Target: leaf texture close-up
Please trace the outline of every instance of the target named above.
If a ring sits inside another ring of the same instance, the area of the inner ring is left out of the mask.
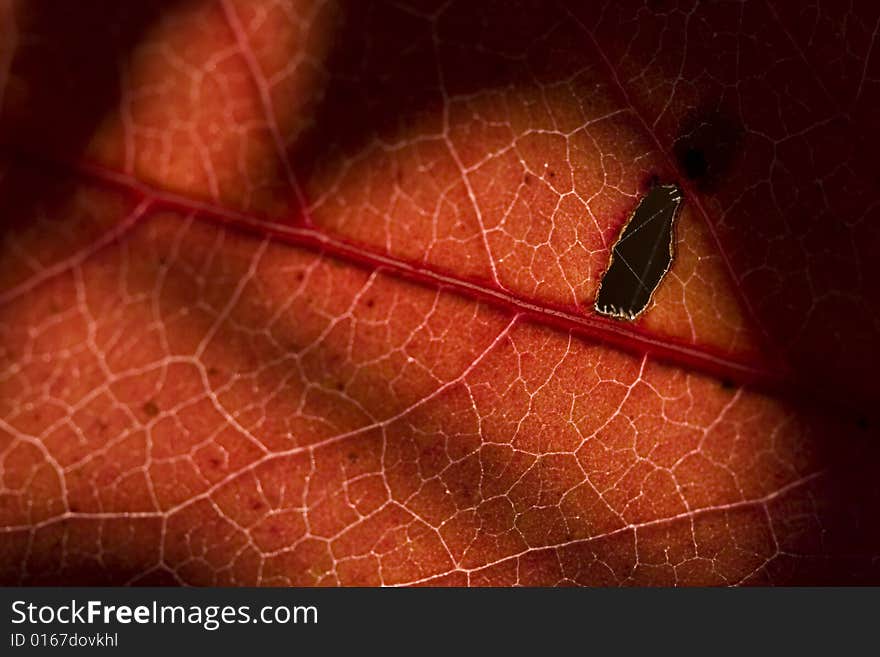
[[[593,586],[859,584],[880,583],[879,383],[880,371],[880,129],[880,4],[872,2],[510,2],[329,0],[74,2],[0,0],[0,584]],[[679,203],[650,242],[670,258],[634,312],[599,313],[595,304],[613,253],[621,262],[622,237],[642,199],[661,188]]]

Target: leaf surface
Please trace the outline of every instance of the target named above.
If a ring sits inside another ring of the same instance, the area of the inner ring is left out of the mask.
[[[880,94],[876,7],[790,9],[746,3],[395,4],[282,2],[19,4],[3,5],[0,37],[0,245],[0,572],[5,583],[372,584],[532,585],[867,583],[878,579],[875,376],[880,359],[877,275],[871,264],[880,243],[873,107]],[[672,266],[641,317],[630,323],[600,316],[591,309],[614,242],[644,192],[657,182],[678,184],[683,193]]]

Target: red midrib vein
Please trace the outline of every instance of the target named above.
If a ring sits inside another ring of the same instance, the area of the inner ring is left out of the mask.
[[[639,355],[647,354],[663,361],[707,374],[732,383],[785,394],[798,390],[796,382],[780,363],[777,367],[753,364],[707,348],[652,335],[633,325],[595,315],[578,314],[566,309],[536,302],[481,281],[465,279],[364,247],[307,225],[286,226],[154,187],[129,175],[93,164],[78,164],[21,151],[5,149],[14,157],[34,162],[46,167],[59,168],[99,184],[119,189],[136,196],[147,205],[132,224],[148,219],[150,212],[166,208],[251,234],[270,238],[279,242],[320,252],[337,259],[372,270],[378,269],[415,282],[458,293],[506,310],[538,323],[554,326]]]

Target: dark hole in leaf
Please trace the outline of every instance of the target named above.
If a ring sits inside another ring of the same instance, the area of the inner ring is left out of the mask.
[[[609,266],[602,280],[595,304],[595,310],[602,314],[617,318],[633,320],[645,309],[654,291],[671,265],[673,253],[673,227],[682,196],[677,184],[654,186],[639,203],[631,217],[622,230],[617,242],[613,247]]]

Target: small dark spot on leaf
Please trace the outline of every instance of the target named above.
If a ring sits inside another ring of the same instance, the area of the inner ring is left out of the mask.
[[[207,368],[207,374],[212,377],[213,377],[219,374],[219,370],[215,367],[211,366]]]
[[[345,387],[345,384],[342,382],[337,382],[335,388],[339,391],[343,391]]]
[[[305,276],[304,272],[301,271],[297,272],[296,277],[295,277],[298,282],[302,282],[304,280]]]
[[[221,466],[222,464],[222,460],[218,457],[212,457],[208,459],[208,462],[212,467],[217,468]]]
[[[358,457],[357,453],[353,452],[349,452],[347,455],[349,462],[353,463],[357,461],[359,457]]]
[[[523,183],[527,185],[531,185],[534,179],[533,175],[527,172],[524,174]]]
[[[261,500],[253,500],[251,503],[251,509],[255,511],[261,510],[264,506]]]
[[[690,147],[685,150],[680,156],[680,163],[687,178],[692,180],[702,178],[708,172],[708,166],[704,152],[698,148]]]
[[[744,133],[743,129],[739,121],[717,110],[691,115],[681,127],[673,149],[678,167],[686,178],[696,184],[699,189],[708,191],[715,187],[730,170],[739,152]]]
[[[867,431],[870,427],[870,423],[867,416],[863,415],[859,415],[856,419],[856,425],[859,429],[863,431]]]
[[[548,175],[551,179],[555,178],[556,175],[554,171],[551,169],[552,170],[548,170]]]
[[[727,390],[732,390],[736,387],[735,386],[733,382],[727,379],[722,379],[721,381],[721,385],[722,389]]]
[[[473,505],[480,501],[480,491],[476,487],[465,485],[464,484],[461,488],[460,494],[463,500],[465,500],[467,504]]]
[[[370,299],[366,301],[365,304],[367,308],[373,308],[375,304],[375,301],[372,299]]]
[[[158,415],[159,411],[159,407],[157,405],[153,400],[149,400],[144,404],[142,408],[145,414],[150,417],[154,417]]]

